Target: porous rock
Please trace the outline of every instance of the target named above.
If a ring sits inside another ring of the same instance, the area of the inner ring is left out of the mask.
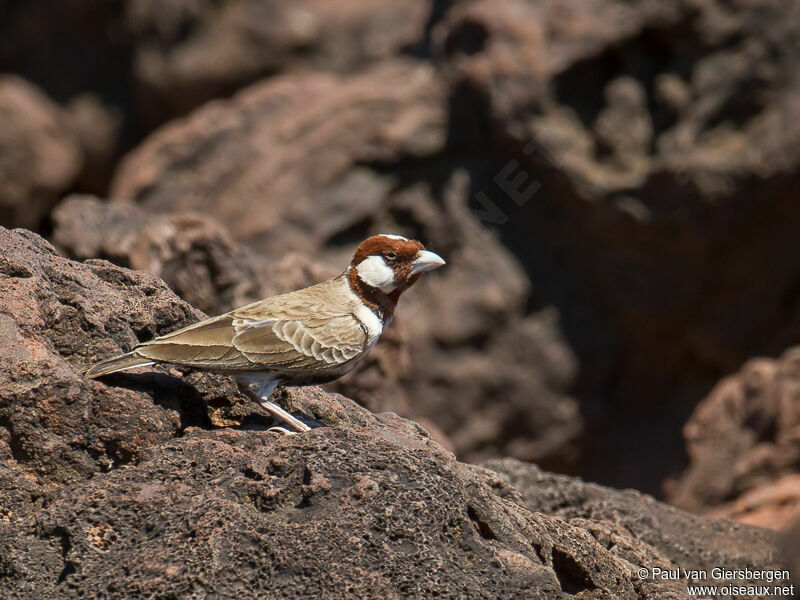
[[[76,259],[101,258],[130,269],[148,271],[163,279],[184,301],[208,314],[219,314],[260,298],[267,278],[254,254],[235,242],[224,228],[208,217],[192,212],[165,215],[151,214],[134,205],[112,204],[90,196],[70,196],[53,211],[53,242],[68,256]]]
[[[38,228],[61,194],[69,188],[79,174],[83,159],[79,142],[66,113],[33,85],[15,76],[0,76],[0,225]]]
[[[690,461],[688,469],[668,487],[668,499],[674,504],[691,510],[736,518],[779,529],[789,527],[800,504],[796,472],[800,464],[800,409],[796,400],[800,383],[800,350],[794,347],[777,359],[755,359],[749,362],[737,373],[721,381],[699,405],[683,429]]]
[[[4,341],[0,378],[0,563],[4,597],[123,598],[134,596],[170,597],[407,598],[439,596],[445,598],[681,598],[680,584],[638,578],[636,568],[648,562],[667,565],[669,548],[639,543],[636,532],[616,531],[618,545],[635,548],[639,553],[614,550],[590,515],[566,521],[555,506],[528,506],[531,485],[516,490],[497,472],[460,463],[416,424],[390,413],[374,415],[346,398],[314,388],[285,389],[275,398],[288,409],[305,413],[325,426],[302,435],[280,436],[253,419],[246,428],[212,428],[206,415],[216,399],[233,395],[230,384],[206,375],[180,379],[164,369],[88,382],[80,373],[88,363],[136,343],[137,336],[157,334],[201,316],[179,300],[157,278],[94,259],[81,264],[58,256],[50,245],[30,232],[0,230],[0,286],[9,302],[1,307]],[[769,534],[739,525],[729,530],[740,544],[737,561],[745,554],[756,564],[770,564],[763,551]],[[638,511],[641,501],[626,504],[607,491],[609,510]],[[709,542],[687,546],[690,559]],[[651,525],[668,536],[672,523]]]
[[[270,80],[248,88],[229,101],[203,107],[181,122],[164,126],[127,157],[114,180],[112,202],[135,201],[147,210],[168,213],[194,206],[222,221],[236,239],[269,256],[280,256],[289,249],[309,255],[332,269],[343,269],[356,245],[369,234],[393,231],[422,241],[448,261],[447,267],[427,276],[403,297],[396,316],[409,348],[407,360],[374,361],[369,373],[359,372],[334,387],[377,410],[397,410],[406,416],[427,418],[446,432],[459,456],[470,461],[506,453],[554,467],[575,470],[582,423],[576,402],[565,392],[575,377],[575,362],[559,333],[558,313],[537,306],[530,284],[516,259],[483,230],[467,204],[466,191],[473,185],[467,162],[446,153],[451,128],[447,120],[446,92],[430,65],[405,60],[383,63],[351,77],[313,74]],[[459,403],[447,402],[444,390],[458,394]]]
[[[788,252],[800,223],[795,201],[800,191],[800,107],[796,84],[800,6],[775,0],[732,2],[581,0],[468,0],[451,2],[431,29],[431,51],[450,92],[452,131],[482,139],[470,145],[504,156],[471,191],[474,205],[481,190],[507,220],[496,227],[506,247],[519,259],[536,288],[538,301],[559,311],[562,334],[581,367],[574,394],[581,402],[585,421],[583,474],[594,480],[660,493],[664,477],[682,470],[685,461],[679,431],[697,404],[720,378],[735,371],[752,356],[779,354],[800,336],[796,288],[800,254]]]
[[[54,248],[37,236],[24,230],[0,229],[0,294],[4,300],[0,309],[2,368],[0,372],[0,453],[15,469],[43,485],[60,484],[82,479],[136,459],[145,447],[176,437],[187,425],[209,422],[208,408],[231,402],[227,398],[236,398],[235,387],[224,379],[201,376],[196,383],[201,389],[166,375],[166,370],[134,377],[125,388],[84,379],[82,372],[90,363],[130,349],[139,342],[198,320],[203,315],[175,296],[163,282],[148,273],[124,270],[105,261],[74,262],[58,256]]]
[[[570,477],[546,472],[531,464],[508,458],[488,461],[483,466],[494,471],[522,497],[518,500],[532,512],[542,512],[588,528],[596,538],[628,560],[650,554],[660,555],[669,563],[688,569],[711,569],[722,566],[729,569],[755,568],[770,564],[779,565],[776,555],[776,536],[771,532],[723,519],[716,520],[704,518],[656,501],[651,497],[634,490],[616,490]],[[649,565],[665,568],[661,563]],[[749,551],[740,553],[745,546]]]

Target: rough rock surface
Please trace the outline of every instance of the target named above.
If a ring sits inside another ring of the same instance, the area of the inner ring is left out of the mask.
[[[581,400],[585,422],[585,475],[594,480],[658,491],[665,474],[683,469],[678,430],[714,383],[754,355],[779,353],[800,336],[797,287],[800,254],[789,251],[800,223],[795,201],[800,191],[800,97],[796,83],[800,5],[771,0],[753,2],[480,0],[453,2],[431,31],[432,52],[448,84],[460,131],[487,132],[514,161],[505,172],[501,161],[472,191],[472,202],[481,190],[508,219],[496,228],[507,248],[517,256],[533,281],[539,303],[558,308],[562,332],[582,368],[574,394]],[[644,457],[650,468],[639,468]]]
[[[70,196],[53,211],[53,242],[68,256],[76,259],[101,258],[127,268],[148,271],[165,280],[169,287],[188,303],[208,314],[218,314],[252,301],[262,296],[265,275],[255,256],[233,240],[224,228],[214,221],[198,213],[185,213],[165,215],[150,214],[134,205],[113,205],[89,196]]]
[[[663,479],[686,466],[679,431],[695,406],[719,379],[756,354],[777,354],[800,335],[796,288],[800,255],[787,251],[800,224],[794,201],[800,191],[800,135],[796,78],[800,11],[775,0],[750,2],[474,0],[436,3],[420,43],[427,61],[383,64],[345,76],[290,75],[259,84],[226,103],[207,107],[155,134],[129,157],[115,178],[114,195],[160,211],[184,210],[198,199],[240,239],[260,249],[290,248],[331,258],[366,232],[392,228],[440,245],[443,252],[471,245],[489,227],[506,248],[492,251],[519,274],[500,286],[500,301],[512,307],[494,313],[506,326],[493,339],[529,330],[519,324],[519,311],[545,333],[518,344],[524,351],[490,352],[513,362],[521,355],[552,354],[534,367],[537,386],[546,388],[565,416],[544,418],[562,450],[518,449],[514,420],[536,425],[517,408],[495,412],[471,400],[444,427],[468,457],[509,453],[528,459],[574,455],[572,436],[582,428],[567,393],[580,399],[583,422],[582,472],[592,479],[659,492]],[[440,344],[454,356],[466,348],[493,348],[484,324],[456,344]],[[494,390],[492,406],[502,406],[503,390]],[[435,325],[447,319],[445,309],[436,312]],[[509,404],[520,407],[513,383]],[[642,455],[651,468],[639,468]]]
[[[443,144],[446,134],[445,91],[430,66],[405,61],[383,64],[352,77],[323,74],[308,74],[273,78],[245,89],[229,101],[212,103],[184,118],[160,129],[124,159],[112,185],[111,200],[133,200],[155,212],[195,210],[219,219],[235,237],[272,256],[288,249],[310,252],[329,242],[351,242],[363,232],[363,221],[370,219],[394,186],[391,178],[374,173],[376,164],[397,162],[431,154]]]
[[[726,520],[712,520],[694,515],[656,501],[652,498],[633,490],[622,491],[584,482],[579,479],[545,472],[533,465],[513,459],[497,459],[484,463],[484,467],[496,472],[521,495],[521,502],[528,510],[558,517],[591,530],[594,537],[629,561],[632,556],[645,556],[652,553],[665,557],[670,563],[685,568],[710,570],[721,565],[731,569],[752,568],[770,561],[774,556],[773,536],[764,531]],[[749,549],[748,554],[737,556],[730,551],[736,547]]]
[[[87,93],[123,117],[122,144],[130,144],[153,126],[216,97],[228,95],[240,87],[276,73],[313,69],[336,70],[357,70],[370,62],[400,53],[403,47],[417,41],[426,25],[429,9],[427,0],[396,0],[390,3],[377,3],[366,0],[340,0],[334,3],[318,0],[222,0],[218,2],[162,2],[158,0],[127,0],[111,3],[100,0],[28,0],[21,2],[12,0],[0,6],[0,70],[15,72],[38,84],[59,102],[65,104]]]
[[[14,76],[0,76],[0,225],[37,228],[63,192],[67,190],[77,177],[82,165],[81,148],[77,137],[71,128],[67,114],[32,85]]]
[[[797,401],[800,384],[800,349],[794,347],[778,359],[756,359],[747,363],[740,372],[723,380],[699,406],[683,429],[691,464],[684,474],[667,488],[670,503],[695,511],[715,511],[711,514],[735,517],[767,526],[782,528],[790,524],[793,513],[800,506],[800,496],[796,473],[800,465],[800,407]]]
[[[194,206],[220,219],[237,239],[272,257],[291,249],[306,253],[338,270],[346,265],[356,244],[368,234],[388,231],[420,239],[447,258],[448,267],[419,283],[401,302],[396,321],[407,330],[409,361],[393,363],[391,380],[400,379],[402,387],[383,388],[385,368],[376,371],[371,383],[363,376],[346,393],[368,405],[376,399],[394,398],[391,408],[409,416],[429,418],[448,434],[458,455],[471,461],[503,453],[564,469],[575,469],[581,422],[576,403],[564,392],[574,377],[575,363],[559,337],[556,313],[529,309],[533,303],[530,285],[516,261],[482,230],[466,206],[464,191],[470,182],[455,160],[424,162],[442,151],[448,138],[444,93],[431,67],[406,61],[380,65],[357,76],[310,75],[269,81],[246,89],[229,102],[210,104],[181,122],[165,126],[128,157],[115,180],[112,200],[135,200],[152,212],[174,212]],[[459,403],[448,402],[449,393],[459,396]]]
[[[4,360],[0,362],[0,449],[0,563],[4,598],[58,597],[62,598],[193,597],[378,598],[586,598],[683,598],[680,584],[638,579],[635,572],[641,564],[668,564],[667,547],[657,552],[620,527],[611,543],[596,531],[603,520],[563,518],[529,510],[530,485],[520,494],[495,472],[459,463],[416,425],[392,414],[374,415],[345,398],[311,388],[284,390],[281,402],[328,425],[303,435],[284,437],[261,428],[211,429],[202,415],[212,396],[232,395],[225,385],[205,375],[183,381],[167,374],[119,375],[101,382],[82,379],[81,370],[88,362],[134,342],[137,335],[180,324],[198,315],[151,276],[92,260],[82,265],[57,256],[47,243],[29,232],[0,230],[0,284],[9,302],[1,308]],[[730,564],[772,565],[769,533],[731,524],[721,538],[686,545],[687,560],[698,561],[709,546]],[[670,536],[673,523],[693,518],[679,515],[674,521],[652,522],[650,531]],[[649,501],[638,498],[619,505],[619,511],[634,512]],[[534,485],[560,488],[582,485],[563,479]],[[642,515],[679,513],[656,505]],[[618,493],[606,491],[609,512]],[[515,472],[530,473],[517,462]]]
[[[43,485],[71,482],[135,460],[146,447],[173,438],[189,425],[209,422],[211,413],[237,396],[235,386],[224,378],[197,375],[201,389],[158,372],[135,377],[127,388],[106,385],[83,378],[82,369],[99,358],[126,351],[141,339],[148,339],[196,320],[203,315],[178,299],[162,281],[147,273],[124,270],[103,260],[78,264],[58,256],[52,246],[28,231],[0,229],[0,295],[4,300],[0,309],[2,369],[0,375],[0,455],[29,477]]]

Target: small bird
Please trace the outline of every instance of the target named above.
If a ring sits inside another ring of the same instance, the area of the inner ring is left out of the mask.
[[[341,275],[310,287],[264,299],[215,317],[206,319],[139,345],[129,352],[100,362],[86,371],[87,378],[95,378],[137,367],[163,363],[234,375],[241,390],[262,404],[268,411],[293,429],[275,428],[285,433],[294,433],[311,429],[307,425],[268,399],[278,385],[297,386],[330,382],[350,371],[366,354],[392,320],[399,296],[419,278],[420,274],[443,266],[446,262],[419,242],[396,235],[382,234],[368,238],[359,245],[349,266]]]

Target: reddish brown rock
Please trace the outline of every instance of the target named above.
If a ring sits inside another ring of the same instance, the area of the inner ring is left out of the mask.
[[[81,168],[82,160],[81,148],[66,114],[35,87],[24,80],[11,76],[1,76],[0,81],[0,162],[0,225],[38,228],[60,196],[75,180]]]
[[[413,62],[393,62],[352,77],[312,75],[265,82],[240,93],[232,101],[205,107],[182,122],[164,127],[127,158],[116,179],[112,198],[134,200],[149,210],[170,212],[194,205],[222,220],[236,237],[269,256],[279,256],[290,248],[310,255],[340,270],[361,238],[371,233],[398,232],[424,241],[448,259],[448,269],[416,287],[398,310],[397,322],[407,330],[408,360],[382,361],[379,355],[353,378],[335,387],[374,409],[395,409],[407,416],[430,418],[452,439],[458,455],[470,460],[508,453],[553,467],[574,469],[581,423],[575,403],[565,392],[574,375],[574,364],[558,333],[557,315],[547,310],[530,312],[531,286],[515,259],[484,233],[465,204],[471,177],[458,158],[448,156],[444,92],[430,67]]]
[[[0,229],[0,294],[5,299],[0,310],[0,331],[3,368],[0,372],[0,455],[12,468],[43,485],[62,484],[89,477],[110,468],[136,460],[145,447],[173,438],[189,425],[208,422],[207,408],[236,402],[235,386],[224,378],[201,377],[195,381],[203,390],[171,377],[156,373],[132,377],[128,388],[85,380],[82,369],[99,359],[128,349],[139,342],[196,320],[201,314],[177,298],[162,282],[148,273],[129,271],[99,260],[81,264],[59,257],[50,245],[30,232]]]
[[[725,518],[760,527],[778,530],[788,530],[800,514],[800,475],[786,475],[773,483],[765,484],[746,492],[731,502],[714,507],[706,513],[707,517],[716,519]]]
[[[678,565],[669,548],[682,546],[685,560],[698,565],[712,557],[728,565],[772,566],[770,534],[742,526],[720,527],[649,501],[598,488],[586,492],[604,498],[605,514],[568,520],[544,513],[564,511],[564,507],[531,504],[531,490],[549,489],[552,496],[584,485],[566,478],[526,483],[536,468],[518,463],[496,465],[498,472],[459,463],[416,424],[391,414],[374,415],[347,399],[312,387],[281,390],[278,401],[327,425],[303,435],[284,436],[264,431],[252,414],[249,426],[241,429],[208,427],[207,414],[215,404],[235,401],[230,383],[201,374],[180,379],[158,368],[89,382],[80,373],[94,358],[199,316],[154,277],[93,259],[82,264],[57,256],[50,245],[31,233],[0,229],[0,290],[9,301],[0,308],[3,359],[0,363],[0,558],[4,598],[218,595],[251,598],[280,595],[287,598],[397,597],[518,598],[613,597],[659,599],[683,597],[681,585],[635,575],[643,565]],[[629,532],[617,527],[610,539],[604,532],[615,510],[629,515]],[[703,529],[719,534],[689,542]],[[695,520],[690,533],[674,525]],[[672,520],[652,519],[652,514],[671,514]]]
[[[304,0],[288,3],[272,0],[227,0],[213,5],[175,6],[152,0],[130,0],[127,9],[128,23],[135,40],[134,73],[146,102],[143,109],[154,116],[185,113],[211,98],[227,95],[244,85],[269,75],[290,71],[314,69],[341,71],[354,71],[371,62],[398,54],[403,47],[417,41],[423,31],[428,14],[428,2],[424,0],[400,0],[390,3],[377,3],[366,0],[350,0],[333,3],[322,0]]]
[[[798,505],[797,471],[800,466],[800,409],[796,400],[800,383],[800,351],[796,348],[786,352],[779,360],[756,359],[746,364],[740,372],[722,381],[698,407],[684,429],[690,463],[683,475],[669,486],[668,499],[676,505],[696,511],[709,511],[714,515],[723,515],[774,527],[787,527]]]
[[[161,128],[123,161],[109,196],[115,201],[135,201],[154,212],[199,211],[219,219],[236,238],[274,257],[291,249],[310,253],[339,236],[339,244],[353,241],[362,231],[347,231],[372,217],[393,184],[367,165],[395,162],[430,155],[442,146],[445,136],[444,91],[431,67],[410,62],[392,62],[353,77],[311,74],[268,80],[240,92],[230,101],[210,104],[189,117]],[[342,261],[349,260],[349,248],[342,248]]]
[[[800,336],[796,291],[800,254],[791,252],[800,222],[795,200],[800,192],[800,102],[795,84],[800,9],[775,0],[740,3],[709,2],[477,0],[451,3],[431,32],[433,54],[451,92],[451,129],[469,142],[469,135],[483,135],[483,148],[502,148],[507,158],[486,167],[484,183],[471,189],[472,205],[478,207],[477,192],[484,192],[505,220],[496,227],[503,242],[522,263],[535,286],[538,302],[558,309],[562,331],[581,368],[575,391],[586,419],[585,475],[603,482],[657,492],[665,475],[683,468],[679,429],[713,384],[754,355],[776,355]]]
[[[255,256],[233,240],[224,228],[211,219],[197,213],[162,215],[150,214],[133,205],[113,205],[92,197],[72,196],[60,204],[53,212],[53,242],[68,256],[75,259],[102,258],[127,268],[148,271],[165,280],[171,289],[191,305],[209,314],[219,314],[262,297],[267,278]]]

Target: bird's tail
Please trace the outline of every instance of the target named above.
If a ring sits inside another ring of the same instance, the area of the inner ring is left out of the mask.
[[[140,366],[150,366],[156,362],[139,355],[134,351],[99,362],[88,369],[85,373],[86,378],[95,378]]]

